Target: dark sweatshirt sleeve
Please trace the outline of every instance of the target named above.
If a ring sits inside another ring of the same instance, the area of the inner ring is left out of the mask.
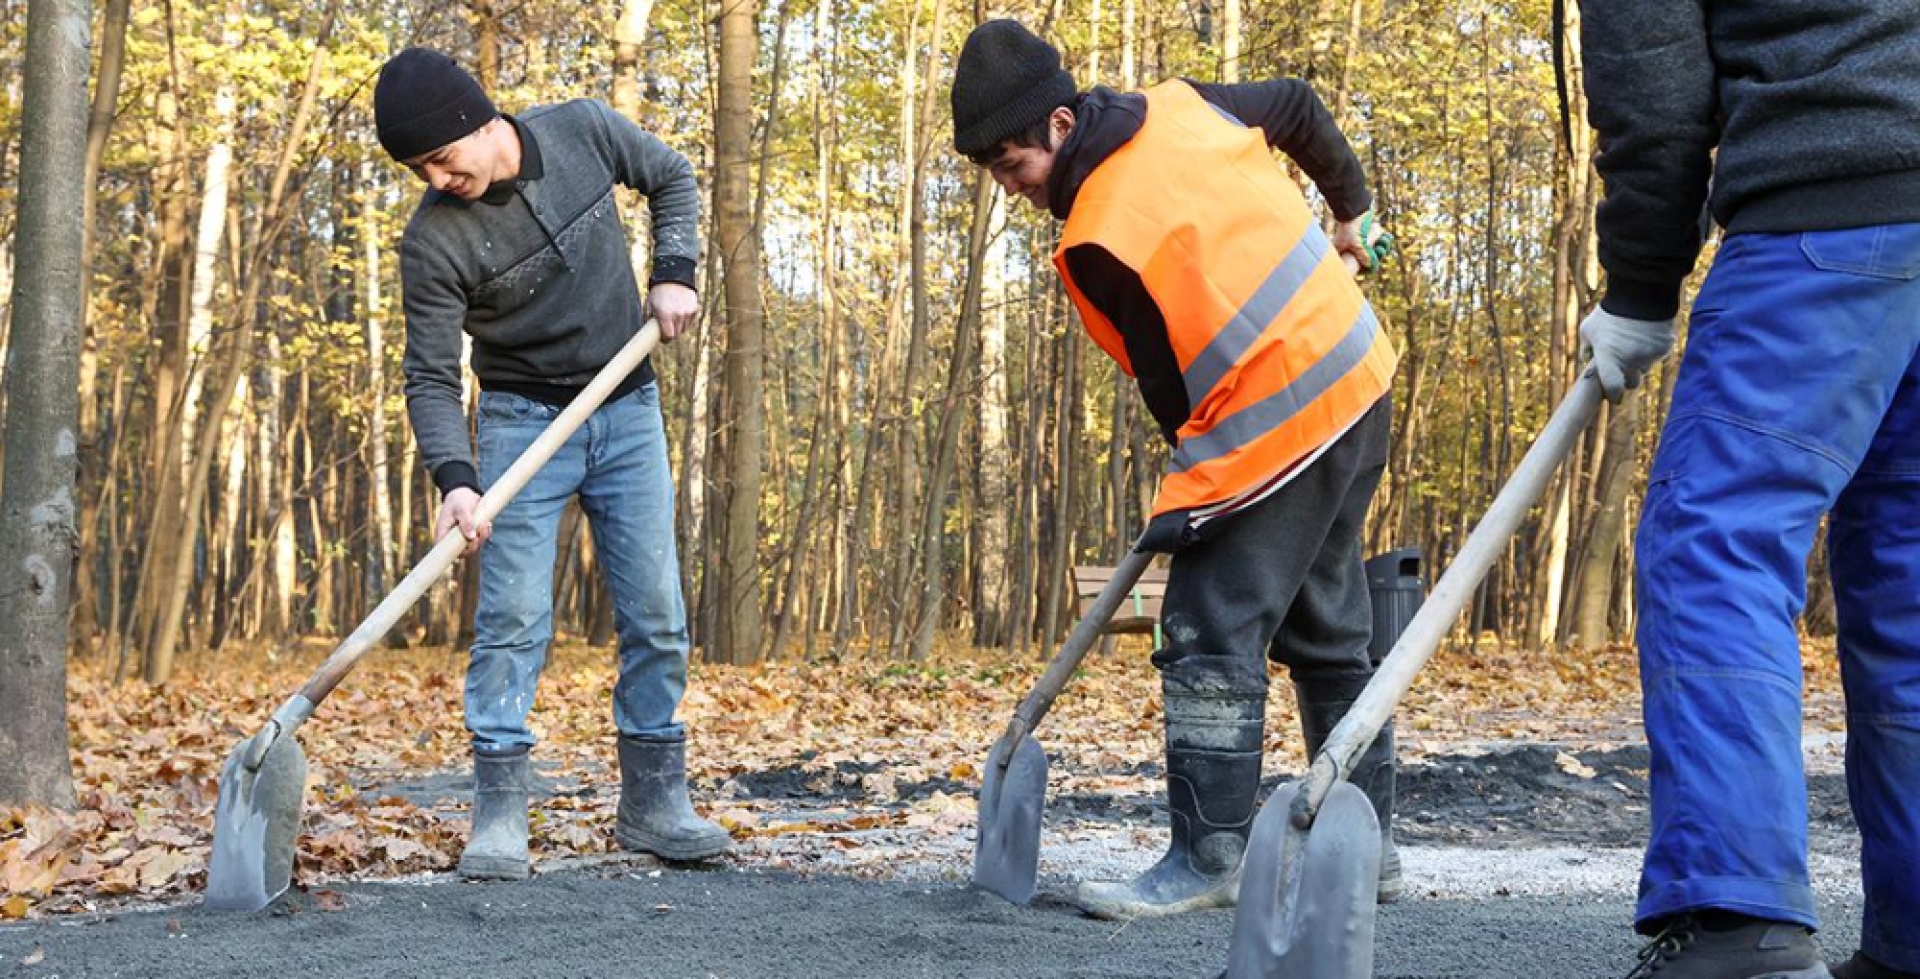
[[[1137,275],[1106,250],[1095,245],[1080,245],[1069,250],[1066,257],[1073,279],[1089,301],[1112,321],[1122,338],[1144,400],[1169,445],[1178,445],[1178,432],[1191,414],[1184,383],[1168,334],[1163,315]]]
[[[652,220],[653,270],[648,284],[670,280],[696,289],[695,272],[699,249],[699,193],[692,166],[684,156],[602,102],[591,102],[601,121],[610,152],[610,162],[617,181],[646,195]]]
[[[1215,84],[1186,80],[1205,99],[1250,127],[1262,129],[1269,146],[1286,154],[1302,168],[1327,200],[1337,220],[1349,221],[1371,209],[1372,202],[1362,165],[1325,105],[1308,83],[1294,78],[1242,84]]]
[[[464,293],[449,265],[431,249],[410,238],[403,238],[399,251],[406,336],[403,359],[404,389],[409,417],[423,463],[442,493],[462,485],[479,490],[463,400],[460,356],[467,304]]]
[[[1677,311],[1682,283],[1696,263],[1703,238],[1703,211],[1708,194],[1718,130],[1714,64],[1708,41],[1703,0],[1612,0],[1585,5],[1582,41],[1589,120],[1600,136],[1597,169],[1605,182],[1606,195],[1598,210],[1599,258],[1609,277],[1603,307],[1616,315],[1649,320],[1670,319]]]

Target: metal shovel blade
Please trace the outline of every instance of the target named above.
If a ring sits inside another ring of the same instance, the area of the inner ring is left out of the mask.
[[[1033,736],[1022,737],[1003,766],[1004,744],[997,744],[990,754],[978,801],[978,838],[976,847],[973,883],[1017,905],[1026,905],[1036,893],[1042,814],[1048,771],[1046,755]]]
[[[1301,782],[1290,783],[1268,801],[1255,821],[1244,860],[1241,888],[1224,979],[1372,979],[1381,840],[1377,816],[1363,792],[1342,780],[1330,790],[1310,830],[1300,831],[1289,819]]]
[[[213,845],[205,896],[206,906],[219,910],[259,911],[287,890],[291,880],[296,838],[301,820],[307,763],[296,739],[271,723],[265,731],[240,743],[224,764],[220,778]],[[261,752],[260,738],[273,738]]]

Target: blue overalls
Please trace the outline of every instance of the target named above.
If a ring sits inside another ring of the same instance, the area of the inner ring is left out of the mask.
[[[1793,234],[1739,234],[1725,240],[1693,310],[1687,347],[1650,481],[1637,543],[1638,637],[1652,768],[1653,827],[1640,888],[1638,919],[1642,926],[1678,912],[1714,908],[1817,927],[1807,864],[1807,800],[1802,753],[1802,661],[1795,623],[1805,604],[1806,563],[1820,520],[1830,513],[1829,556],[1839,622],[1839,653],[1847,704],[1847,779],[1861,837],[1866,909],[1861,945],[1870,957],[1899,970],[1920,972],[1920,223]]]

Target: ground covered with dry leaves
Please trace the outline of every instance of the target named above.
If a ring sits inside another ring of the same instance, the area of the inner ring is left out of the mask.
[[[738,842],[732,860],[767,869],[887,877],[941,853],[951,869],[969,848],[979,770],[988,748],[1044,664],[997,653],[948,651],[916,664],[864,658],[774,662],[750,668],[696,665],[682,715],[691,730],[690,770],[699,806],[729,827]],[[0,809],[0,919],[51,916],[181,900],[204,885],[220,763],[329,652],[317,643],[297,651],[199,656],[166,688],[111,684],[91,662],[76,662],[70,684],[70,717],[79,810]],[[466,737],[460,721],[461,655],[432,649],[384,652],[363,663],[300,732],[311,770],[295,881],[324,906],[329,882],[402,877],[450,869],[466,835]],[[1575,654],[1519,651],[1484,645],[1446,650],[1432,662],[1399,712],[1403,760],[1448,759],[1495,744],[1546,745],[1551,763],[1570,776],[1632,789],[1585,761],[1638,741],[1638,691],[1630,649]],[[613,652],[566,644],[548,665],[534,716],[543,793],[532,825],[540,869],[593,865],[609,849],[617,780],[610,710]],[[1158,686],[1137,639],[1091,661],[1057,704],[1038,735],[1053,759],[1050,792],[1100,816],[1111,800],[1153,800],[1160,772]],[[1809,729],[1838,729],[1842,720],[1830,647],[1808,650]],[[1270,778],[1298,770],[1302,759],[1289,697],[1275,695],[1268,725]],[[1449,776],[1442,764],[1426,780],[1482,793],[1500,790]],[[1106,814],[1122,820],[1142,815],[1122,807]]]

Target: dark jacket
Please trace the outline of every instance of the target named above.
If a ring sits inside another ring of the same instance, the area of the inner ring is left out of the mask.
[[[1219,85],[1188,81],[1206,100],[1252,128],[1262,128],[1268,145],[1287,154],[1310,176],[1339,220],[1357,218],[1372,206],[1360,163],[1323,103],[1305,81],[1284,79],[1258,83]],[[1090,302],[1108,315],[1121,335],[1144,399],[1168,443],[1174,444],[1192,409],[1162,314],[1138,277],[1103,248],[1080,245],[1065,255],[1072,275]],[[1075,128],[1058,152],[1049,181],[1049,205],[1055,216],[1064,220],[1082,183],[1097,166],[1137,134],[1145,118],[1145,96],[1098,88],[1081,96],[1075,106]]]
[[[643,325],[645,315],[613,189],[617,183],[647,194],[652,220],[654,262],[650,280],[692,284],[698,248],[699,197],[691,166],[684,157],[598,101],[582,100],[531,109],[511,120],[522,142],[519,178],[497,183],[476,203],[428,190],[404,233],[399,252],[407,335],[403,365],[409,414],[424,463],[441,489],[478,485],[462,400],[461,332],[473,336],[472,367],[482,386],[563,404],[572,399]],[[621,389],[630,390],[653,377],[645,362]]]
[[[1600,257],[1610,280],[1603,306],[1619,316],[1665,320],[1676,313],[1681,285],[1695,264],[1704,234],[1703,203],[1727,232],[1800,232],[1920,221],[1920,0],[1589,0],[1584,6],[1583,51],[1590,120],[1601,138],[1598,166],[1608,192],[1599,210]]]

